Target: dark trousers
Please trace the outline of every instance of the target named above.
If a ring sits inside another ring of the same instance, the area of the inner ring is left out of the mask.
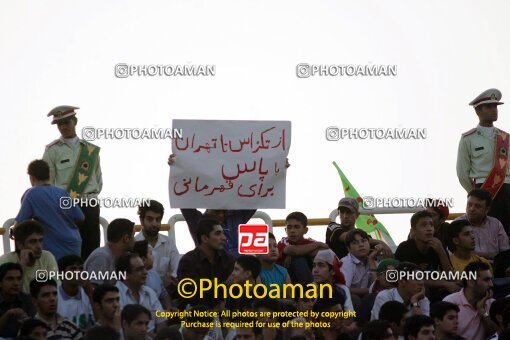
[[[81,256],[84,261],[89,256],[92,251],[100,246],[100,225],[99,221],[100,213],[100,209],[99,205],[92,207],[81,204],[80,207],[85,216],[84,221],[78,224],[80,234],[82,239]]]
[[[494,198],[490,209],[488,215],[492,217],[497,218],[503,225],[507,235],[510,235],[510,184],[505,183]],[[481,184],[478,184],[477,187],[481,187]]]
[[[293,256],[288,270],[289,275],[293,283],[298,283],[307,284],[313,282],[312,269],[312,260],[304,256]]]

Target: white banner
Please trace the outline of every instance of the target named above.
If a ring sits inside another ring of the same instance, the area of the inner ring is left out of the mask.
[[[286,170],[285,166],[291,140],[291,121],[230,121],[208,120],[183,120],[173,119],[172,129],[182,129],[183,138],[173,139],[172,152],[175,156],[174,165],[170,167],[170,179],[169,184],[170,204],[172,208],[248,209],[272,208],[285,209]]]

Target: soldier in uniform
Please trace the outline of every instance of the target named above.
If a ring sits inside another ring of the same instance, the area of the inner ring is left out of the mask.
[[[100,231],[99,222],[100,210],[98,196],[102,188],[102,176],[99,155],[100,148],[78,137],[76,133],[77,118],[75,111],[79,107],[67,106],[58,106],[51,110],[47,116],[53,116],[52,124],[57,124],[61,137],[47,145],[43,157],[50,167],[50,184],[66,189],[72,198],[79,198],[79,205],[85,216],[85,220],[78,226],[82,240],[81,256],[85,260],[91,252],[100,246]]]
[[[504,104],[500,101],[502,96],[501,92],[496,89],[487,89],[468,104],[473,106],[480,122],[477,127],[463,133],[459,144],[457,162],[457,173],[459,181],[467,192],[475,188],[482,188],[490,192],[493,199],[488,215],[497,218],[503,225],[508,235],[510,227],[510,169],[508,165],[508,155],[510,140],[508,133],[495,127],[492,123],[498,119],[498,105]]]

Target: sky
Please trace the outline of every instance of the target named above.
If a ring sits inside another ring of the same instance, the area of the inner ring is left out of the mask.
[[[286,183],[286,208],[263,210],[274,219],[281,219],[293,211],[302,211],[310,218],[326,218],[342,196],[340,178],[331,162],[337,163],[360,194],[378,197],[452,197],[455,203],[452,212],[463,212],[467,195],[457,180],[455,166],[458,143],[462,133],[476,126],[478,119],[468,103],[484,90],[495,87],[503,92],[503,103],[510,90],[510,47],[508,14],[509,2],[449,1],[265,1],[184,0],[174,1],[6,1],[0,2],[0,109],[4,121],[0,128],[3,163],[0,169],[0,218],[2,222],[17,215],[22,194],[30,185],[26,171],[29,162],[42,156],[46,145],[60,136],[46,115],[54,107],[60,105],[78,105],[78,135],[85,126],[101,128],[169,128],[173,119],[276,120],[292,122],[292,137]],[[165,220],[180,211],[170,208],[168,190],[170,140],[95,140],[100,147],[104,186],[101,197],[151,197],[165,205]],[[325,131],[330,125],[345,128],[420,128],[427,130],[426,139],[407,140],[347,139],[327,141]],[[216,75],[205,77],[167,76],[134,76],[118,79],[113,71],[119,62],[134,65],[215,65]],[[302,63],[318,65],[397,65],[397,74],[393,76],[319,76],[299,78],[295,67]],[[406,238],[409,228],[409,214],[377,216],[398,243]],[[179,252],[184,253],[194,248],[186,227],[182,222],[176,229]],[[110,221],[121,216],[138,222],[136,209],[103,209],[101,215]],[[503,104],[496,126],[508,131],[510,110]],[[325,227],[310,227],[309,236],[324,241]],[[283,236],[283,229],[277,228],[276,238]]]

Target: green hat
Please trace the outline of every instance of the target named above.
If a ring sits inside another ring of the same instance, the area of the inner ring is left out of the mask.
[[[395,267],[400,263],[399,260],[397,260],[392,258],[388,258],[383,260],[382,260],[374,271],[378,273],[381,273],[387,270],[388,266],[393,266]]]

